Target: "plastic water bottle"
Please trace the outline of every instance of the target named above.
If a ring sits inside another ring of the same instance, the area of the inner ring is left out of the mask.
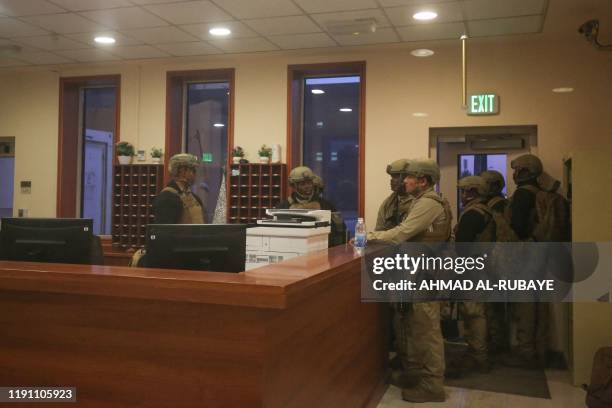
[[[356,223],[355,230],[354,243],[354,247],[359,250],[363,250],[366,246],[366,227],[363,218],[358,218],[357,225]]]

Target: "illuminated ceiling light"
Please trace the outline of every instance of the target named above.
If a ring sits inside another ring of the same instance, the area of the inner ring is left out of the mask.
[[[324,90],[318,89],[312,89],[311,92],[312,94],[316,94],[316,95],[320,94],[324,94],[325,92]]]
[[[556,93],[569,93],[574,91],[574,88],[570,87],[560,87],[556,88],[553,88],[552,91]]]
[[[436,12],[430,11],[422,11],[414,14],[413,17],[414,19],[422,21],[426,21],[435,19],[438,16]]]
[[[214,27],[209,30],[209,33],[214,36],[228,36],[230,33],[231,35],[231,30],[225,27]]]
[[[113,44],[116,42],[115,38],[108,36],[98,36],[94,38],[94,41],[99,44],[103,44],[107,45],[109,44]]]
[[[339,111],[344,112],[352,112],[352,109],[351,108],[343,107],[345,108],[340,108]]]
[[[416,57],[428,57],[434,55],[434,51],[427,49],[415,49],[410,52],[411,54],[412,55]]]
[[[412,116],[417,117],[427,117],[428,115],[427,113],[421,112],[416,112],[412,113]]]
[[[216,123],[214,124],[213,125],[213,126],[218,128],[225,127],[225,124],[221,123]]]

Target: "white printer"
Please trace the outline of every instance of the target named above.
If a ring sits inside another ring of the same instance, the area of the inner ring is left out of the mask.
[[[267,209],[265,213],[273,218],[257,220],[258,227],[247,228],[246,247],[246,270],[281,261],[315,251],[328,248],[328,236],[330,232],[331,211],[325,210],[289,209]]]

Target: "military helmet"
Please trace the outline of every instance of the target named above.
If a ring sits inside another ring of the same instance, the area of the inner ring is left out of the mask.
[[[517,181],[525,181],[530,179],[535,178],[542,174],[543,170],[542,162],[537,156],[530,154],[522,155],[511,161],[511,168],[518,171],[523,170],[527,170],[528,175],[521,176]]]
[[[407,159],[398,159],[387,165],[386,171],[388,175],[402,174],[406,172],[406,168],[409,164],[409,160]]]
[[[484,196],[488,194],[488,187],[487,183],[483,177],[479,176],[468,176],[461,178],[458,182],[458,187],[463,190],[475,190],[479,195]]]
[[[434,160],[430,159],[416,159],[414,160],[409,160],[408,163],[407,168],[405,173],[408,175],[418,177],[429,177],[434,185],[440,181],[440,170],[438,164]]]
[[[185,153],[181,153],[175,155],[170,158],[169,165],[169,171],[172,176],[177,176],[180,168],[183,167],[191,168],[195,170],[198,164],[198,160],[196,156],[191,154]]]
[[[505,181],[503,175],[499,172],[495,170],[488,170],[480,173],[480,177],[484,179],[487,185],[488,189],[488,195],[495,195],[500,194],[505,186]]]
[[[323,179],[319,176],[315,174],[314,173],[313,182],[314,187],[315,187],[321,191],[324,189],[325,185]]]
[[[300,166],[291,170],[288,177],[289,184],[296,184],[302,181],[307,180],[313,180],[314,182],[316,176],[314,172],[308,167],[304,166]]]

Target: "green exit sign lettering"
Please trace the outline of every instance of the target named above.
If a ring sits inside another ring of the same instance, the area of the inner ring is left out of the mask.
[[[475,94],[469,95],[468,106],[467,115],[493,115],[499,113],[499,96],[495,94],[489,93],[484,94]]]
[[[213,162],[213,154],[209,152],[206,152],[202,154],[202,162],[208,163]]]

